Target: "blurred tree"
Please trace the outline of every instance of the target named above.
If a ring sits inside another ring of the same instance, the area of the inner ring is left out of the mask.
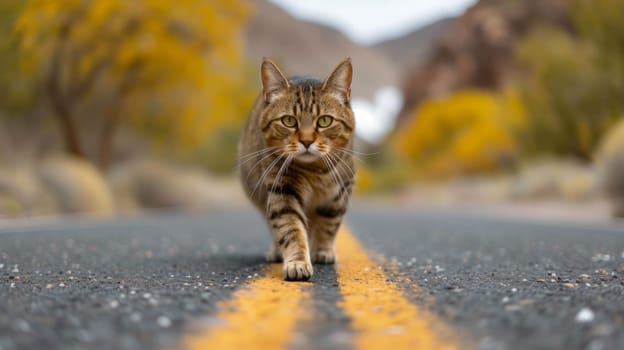
[[[15,22],[23,8],[24,2],[20,0],[5,0],[0,3],[0,68],[0,104],[0,113],[11,114],[18,112],[28,105],[30,100],[30,87],[29,82],[18,77],[19,58],[17,50],[18,43],[17,38],[13,33]]]
[[[76,156],[93,158],[101,167],[106,167],[110,161],[114,137],[121,124],[147,132],[157,142],[174,141],[175,148],[186,148],[195,146],[207,137],[215,125],[226,123],[231,116],[240,114],[241,99],[250,99],[241,87],[243,83],[240,30],[247,16],[248,9],[243,1],[213,0],[182,0],[172,3],[166,0],[149,0],[137,1],[115,0],[100,1],[86,0],[29,0],[15,25],[19,43],[20,64],[24,75],[32,78],[37,84],[37,90],[48,103],[60,126],[67,151]],[[95,141],[94,152],[89,152],[85,145]]]
[[[461,91],[446,98],[426,101],[418,108],[408,124],[397,133],[394,138],[393,147],[397,153],[416,166],[416,170],[423,176],[434,178],[490,171],[511,166],[516,153],[515,141],[509,131],[511,127],[515,127],[523,122],[524,114],[522,107],[514,93],[510,91],[500,95],[477,91]]]
[[[624,113],[624,0],[567,0],[567,9],[574,27],[574,34],[569,33],[560,28],[545,27],[538,30],[521,42],[517,50],[518,61],[527,73],[521,84],[522,95],[526,106],[528,121],[519,131],[523,147],[529,154],[544,153],[575,157],[586,160],[590,159],[602,137]]]

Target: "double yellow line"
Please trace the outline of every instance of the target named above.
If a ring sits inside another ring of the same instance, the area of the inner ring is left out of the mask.
[[[344,226],[337,236],[336,249],[339,260],[336,266],[337,278],[342,299],[338,304],[350,318],[354,332],[353,345],[355,349],[389,349],[393,350],[412,349],[457,349],[459,345],[452,339],[448,338],[449,332],[441,321],[408,301],[398,287],[390,281],[389,276],[369,256],[361,245]],[[252,281],[245,287],[234,293],[231,299],[219,305],[218,323],[184,336],[182,347],[193,350],[210,349],[286,349],[291,341],[296,326],[302,321],[312,318],[311,289],[312,283],[291,283],[282,281],[281,265],[275,264],[266,267],[264,275]]]

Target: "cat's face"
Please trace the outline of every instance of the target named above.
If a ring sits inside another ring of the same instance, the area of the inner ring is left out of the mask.
[[[260,125],[267,146],[274,148],[283,156],[291,156],[293,160],[301,162],[314,162],[326,158],[341,157],[345,148],[350,147],[355,124],[353,113],[350,107],[350,89],[352,70],[350,60],[347,59],[339,64],[324,82],[311,79],[299,79],[287,80],[275,64],[268,60],[264,61],[262,65],[263,97],[265,102],[265,107],[261,114]]]

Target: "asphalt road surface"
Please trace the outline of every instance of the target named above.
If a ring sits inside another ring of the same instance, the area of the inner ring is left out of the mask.
[[[427,213],[387,207],[355,205],[350,212],[338,245],[339,263],[335,266],[316,266],[311,283],[281,282],[278,266],[266,265],[263,258],[269,244],[266,226],[254,211],[241,209],[200,216],[162,214],[110,221],[81,220],[0,228],[0,350],[27,349],[129,349],[218,348],[367,349],[382,348],[405,349],[624,349],[624,227],[616,225],[580,225],[444,213]]]

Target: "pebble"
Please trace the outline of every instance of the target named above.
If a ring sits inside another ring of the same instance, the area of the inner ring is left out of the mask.
[[[586,307],[580,310],[577,314],[575,318],[576,322],[585,323],[591,322],[593,321],[595,317],[594,312],[590,309]]]
[[[109,306],[113,309],[117,308],[119,306],[119,302],[116,300],[112,300],[109,304]]]
[[[510,305],[506,305],[505,307],[505,311],[512,312],[514,312],[522,310],[523,306],[521,305],[516,304],[512,304]]]
[[[572,289],[576,287],[576,285],[572,283],[563,283],[563,285],[565,288]]]
[[[607,262],[611,260],[611,255],[598,253],[591,258],[592,262],[598,262],[600,261]]]
[[[160,316],[159,318],[158,316],[157,323],[158,325],[163,328],[167,328],[171,326],[172,322],[171,321],[168,317],[164,316]]]
[[[24,320],[18,320],[15,325],[16,329],[22,332],[31,332],[32,330],[32,329],[29,323]]]

